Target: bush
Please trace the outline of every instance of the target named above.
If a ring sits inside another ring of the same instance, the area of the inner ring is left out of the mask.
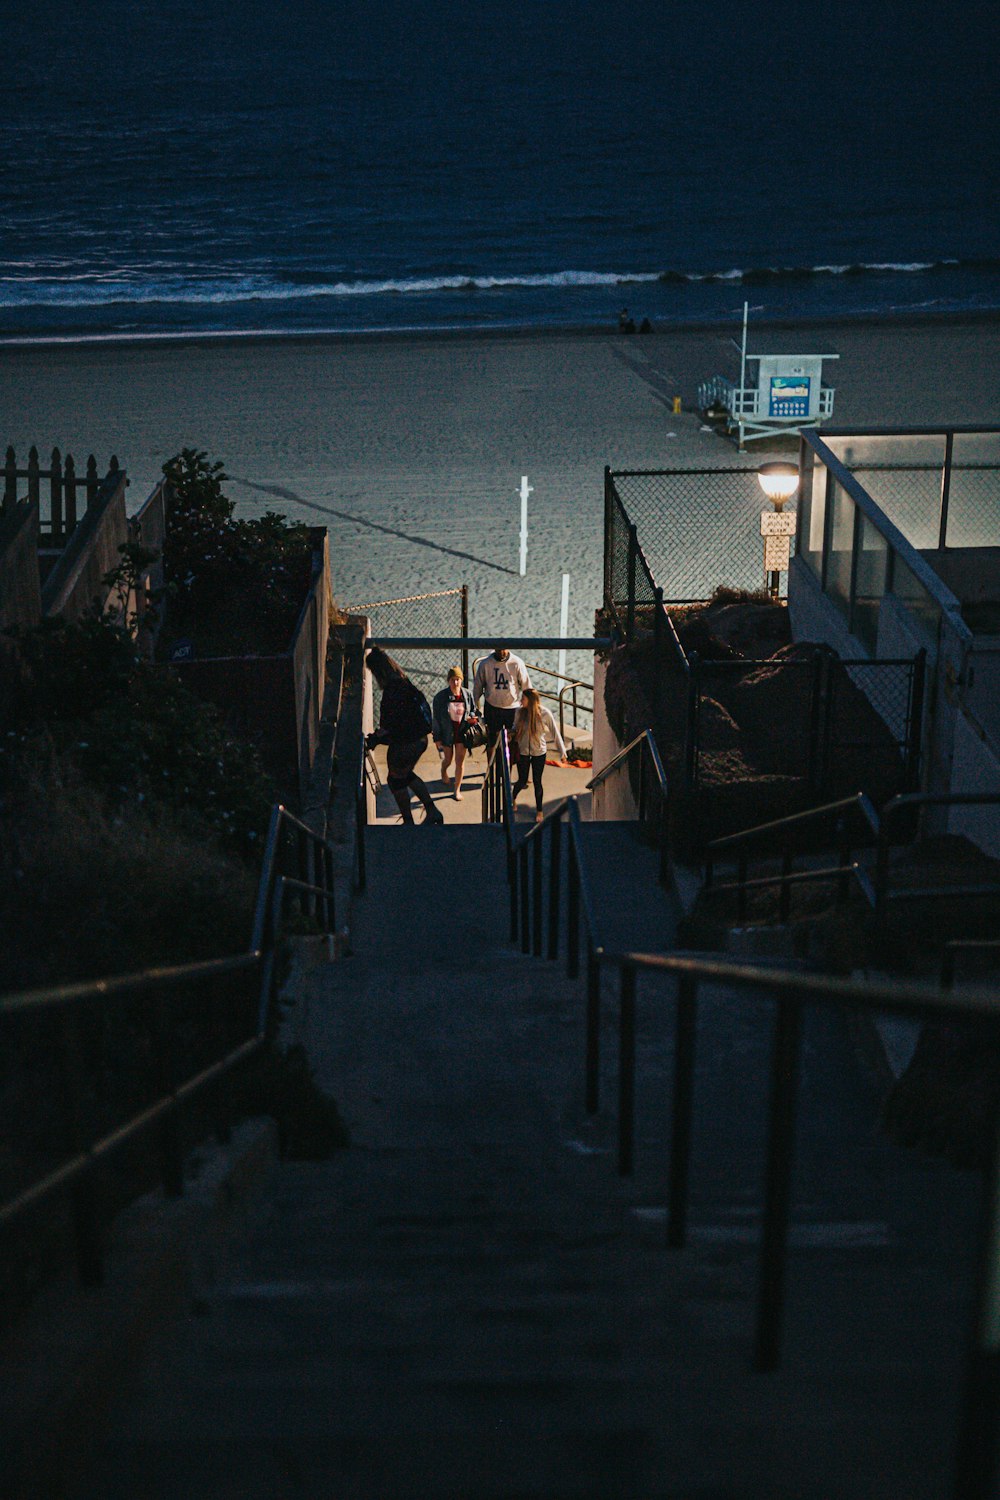
[[[210,463],[204,451],[187,448],[166,463],[163,470],[171,485],[164,549],[167,607],[159,644],[160,656],[167,656],[180,636],[193,639],[199,656],[274,654],[287,650],[311,580],[312,550],[309,528],[303,524],[288,524],[282,514],[270,511],[258,519],[234,519],[234,503],[225,496],[222,486],[227,477],[220,462]]]
[[[271,790],[255,749],[228,732],[218,711],[198,698],[173,676],[141,658],[128,631],[109,616],[91,615],[77,622],[55,620],[16,635],[21,668],[12,692],[7,750],[26,763],[56,757],[69,781],[79,774],[112,808],[127,805],[169,809],[177,823],[191,832],[210,830],[231,848],[248,856],[257,853],[270,810]]]
[[[63,982],[246,951],[249,946],[257,881],[252,869],[193,827],[179,821],[167,810],[129,804],[111,808],[95,787],[49,747],[43,764],[36,763],[42,741],[31,743],[33,765],[5,758],[0,788],[0,928],[17,939],[0,945],[0,992]]]

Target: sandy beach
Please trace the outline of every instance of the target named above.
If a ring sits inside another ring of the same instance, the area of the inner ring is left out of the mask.
[[[761,462],[763,444],[739,458],[732,443],[703,430],[693,407],[698,382],[717,372],[735,374],[738,319],[731,329],[683,330],[630,338],[608,333],[236,340],[0,347],[4,438],[23,456],[34,442],[45,457],[55,444],[79,460],[93,450],[102,463],[114,451],[131,478],[130,509],[137,509],[172,452],[191,444],[224,461],[241,514],[272,510],[329,528],[335,595],[345,605],[469,585],[473,634],[558,634],[562,573],[571,574],[569,633],[590,634],[600,594],[603,468],[691,467]],[[1000,424],[1000,322],[846,323],[769,331],[751,322],[751,351],[836,352],[841,358],[824,373],[836,388],[835,425]],[[527,575],[518,577],[519,485],[524,474],[531,486]],[[675,394],[687,409],[672,415]]]

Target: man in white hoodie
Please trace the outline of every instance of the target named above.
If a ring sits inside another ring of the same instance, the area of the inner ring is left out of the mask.
[[[480,699],[484,698],[484,715],[488,739],[488,749],[492,749],[501,728],[507,728],[510,735],[524,689],[532,685],[525,662],[502,645],[496,645],[491,655],[481,660],[475,674],[472,692],[477,709]]]

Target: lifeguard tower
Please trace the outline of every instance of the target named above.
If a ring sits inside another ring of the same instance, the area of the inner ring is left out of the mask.
[[[803,427],[819,427],[833,412],[834,389],[822,382],[823,361],[839,359],[838,354],[750,354],[747,349],[747,303],[744,312],[739,384],[717,374],[700,385],[698,391],[699,409],[706,413],[724,409],[726,433],[739,432],[738,446],[742,451],[748,441],[784,434],[798,434]],[[747,366],[756,366],[755,378]]]

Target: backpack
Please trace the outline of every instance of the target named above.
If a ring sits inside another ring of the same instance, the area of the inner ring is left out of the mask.
[[[431,731],[433,720],[431,708],[424,694],[414,683],[408,680],[405,684],[405,696],[401,694],[401,709],[400,716],[408,734],[414,739],[428,735]]]

